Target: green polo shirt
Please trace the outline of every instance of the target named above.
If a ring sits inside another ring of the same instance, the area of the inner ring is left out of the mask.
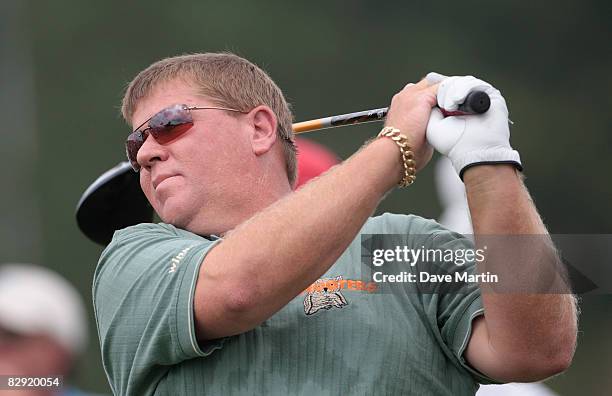
[[[462,356],[469,339],[472,320],[483,313],[480,292],[476,284],[467,284],[458,292],[444,294],[436,292],[421,293],[407,286],[406,292],[383,292],[363,280],[362,241],[359,235],[325,275],[261,325],[247,332],[202,345],[197,343],[194,326],[193,298],[200,267],[206,255],[220,240],[210,240],[166,224],[141,224],[116,232],[112,242],[103,252],[94,276],[93,297],[104,368],[114,395],[143,395],[324,394],[473,395],[480,383],[494,382],[470,368]],[[414,216],[385,214],[367,221],[359,234],[401,234],[416,248],[451,247],[455,249],[472,246],[470,241],[446,230],[433,221]]]

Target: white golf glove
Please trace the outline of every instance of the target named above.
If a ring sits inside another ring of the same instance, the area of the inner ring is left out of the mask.
[[[448,77],[435,73],[429,73],[426,77],[430,83],[441,82],[437,95],[438,108],[432,109],[426,133],[427,140],[436,150],[450,159],[459,176],[463,179],[463,172],[469,167],[480,164],[512,164],[522,171],[519,153],[511,147],[509,141],[510,133],[509,128],[508,111],[505,101],[500,92],[489,84],[472,76],[456,77]],[[481,90],[489,95],[491,103],[489,110],[483,114],[445,117],[439,108],[449,111],[457,111],[459,105],[463,103],[470,92]]]

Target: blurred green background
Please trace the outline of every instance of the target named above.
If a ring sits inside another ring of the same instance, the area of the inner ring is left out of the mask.
[[[81,193],[101,173],[124,159],[123,142],[129,129],[121,120],[118,109],[125,85],[139,71],[160,58],[183,53],[231,50],[261,65],[284,90],[298,120],[387,106],[392,95],[408,82],[417,80],[430,71],[481,76],[502,90],[511,111],[513,146],[520,150],[527,176],[526,182],[551,233],[612,233],[612,185],[610,179],[612,60],[612,8],[609,1],[471,1],[450,2],[364,1],[307,2],[269,1],[95,1],[89,0],[33,1],[3,0],[0,5],[0,116],[2,120],[0,170],[4,187],[0,197],[0,261],[40,262],[67,276],[91,302],[91,279],[101,248],[86,239],[75,226],[74,210]],[[573,365],[566,373],[547,382],[562,395],[612,395],[612,295],[583,297],[579,345]],[[383,203],[379,211],[409,212],[435,218],[440,212],[430,167],[423,171],[415,187],[393,193]],[[380,128],[371,124],[313,133],[309,136],[346,158]],[[109,393],[101,362],[90,303],[92,342],[74,381],[87,390]]]

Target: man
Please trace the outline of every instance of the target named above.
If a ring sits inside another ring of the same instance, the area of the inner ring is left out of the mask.
[[[382,135],[363,146],[355,155],[293,193],[295,158],[289,110],[280,90],[264,72],[249,62],[232,54],[196,54],[160,60],[142,72],[130,83],[123,101],[123,114],[134,130],[126,144],[129,159],[140,174],[141,187],[164,224],[143,224],[118,231],[101,257],[94,279],[94,301],[105,369],[114,394],[341,394],[474,394],[478,382],[534,381],[556,374],[569,366],[575,345],[577,319],[571,294],[510,294],[480,293],[478,284],[467,284],[454,293],[380,293],[361,280],[360,243],[362,234],[404,234],[412,247],[462,249],[472,246],[468,240],[420,217],[388,214],[369,219],[381,199],[399,183],[408,186],[433,155],[431,145],[450,158],[465,182],[476,234],[547,234],[518,174],[519,154],[510,147],[506,104],[497,90],[474,77],[450,77],[431,74],[416,84],[409,84],[393,97]],[[453,112],[472,90],[485,90],[491,98],[491,108],[485,115],[445,118],[436,105]],[[512,261],[512,271],[529,272],[532,279],[541,279],[537,264]],[[551,252],[541,251],[536,259],[545,260]]]
[[[0,375],[5,376],[0,387],[0,394],[5,395],[31,396],[56,395],[70,396],[85,395],[80,391],[67,385],[68,377],[73,373],[87,344],[87,322],[85,308],[81,297],[74,287],[59,275],[43,267],[27,264],[0,264]],[[18,378],[51,378],[46,386],[36,388],[24,386],[8,386],[9,377]]]

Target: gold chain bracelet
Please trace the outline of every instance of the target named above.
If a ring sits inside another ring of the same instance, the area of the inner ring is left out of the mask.
[[[389,126],[382,129],[378,135],[378,137],[387,137],[392,139],[399,147],[402,157],[402,161],[404,172],[402,179],[398,184],[400,188],[411,185],[416,180],[416,163],[414,159],[414,155],[409,144],[408,139],[405,135],[403,135],[399,129]]]

